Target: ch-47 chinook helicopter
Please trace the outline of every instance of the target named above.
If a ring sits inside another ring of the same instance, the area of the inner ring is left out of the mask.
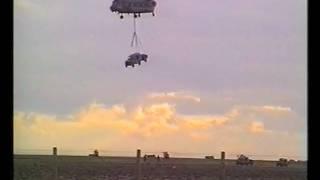
[[[157,4],[156,1],[152,0],[113,0],[113,2],[110,8],[111,11],[120,14],[120,19],[122,19],[124,18],[123,14],[133,14],[135,18],[142,16],[139,14],[144,13],[152,13],[153,16],[156,16],[155,15],[154,11]]]

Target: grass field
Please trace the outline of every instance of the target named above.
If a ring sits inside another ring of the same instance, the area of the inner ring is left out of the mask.
[[[99,157],[77,156],[63,156],[27,155],[14,155],[14,180],[53,180],[57,179],[62,180],[132,180],[136,178],[136,158],[124,157]],[[222,167],[219,160],[201,159],[175,158],[166,160],[162,159],[160,161],[152,160],[148,160],[145,162],[141,158],[141,173],[142,179],[155,180],[212,180],[219,179],[222,173]],[[287,167],[276,167],[276,162],[272,161],[255,161],[253,166],[243,166],[235,165],[235,160],[226,160],[225,173],[225,179],[234,180],[307,180],[307,167],[305,162],[296,162],[291,164]]]

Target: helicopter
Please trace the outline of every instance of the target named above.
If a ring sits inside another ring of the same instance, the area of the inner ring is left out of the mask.
[[[134,18],[141,17],[141,13],[152,13],[153,16],[156,16],[155,15],[154,11],[157,4],[155,0],[113,0],[111,7],[110,5],[110,10],[113,12],[118,12],[116,13],[120,14],[120,19],[122,19],[124,18],[123,14],[133,14],[134,16]]]

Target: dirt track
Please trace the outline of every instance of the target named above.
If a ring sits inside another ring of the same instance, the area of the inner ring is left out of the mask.
[[[56,160],[53,156],[42,156],[16,155],[14,159],[14,179],[17,180],[54,180],[56,175],[59,180],[128,180],[135,179],[137,166],[136,168],[136,158],[99,157],[71,156],[58,156]],[[141,169],[142,179],[163,180],[192,180],[209,180],[219,179],[222,173],[222,167],[219,160],[191,159],[173,159],[165,160],[163,159],[159,162],[155,160],[149,160],[145,162],[141,159]],[[275,162],[269,161],[255,161],[254,166],[237,166],[234,161],[228,160],[226,163],[225,174],[226,179],[233,180],[242,180],[246,179],[257,180],[307,180],[307,169],[305,163],[298,163],[290,164],[289,167],[276,167]]]

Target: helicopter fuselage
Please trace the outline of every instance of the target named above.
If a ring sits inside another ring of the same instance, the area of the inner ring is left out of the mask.
[[[154,16],[154,11],[157,3],[153,0],[114,0],[110,8],[111,11],[113,12],[117,12],[121,14],[130,14],[139,15],[142,13],[152,13]]]

